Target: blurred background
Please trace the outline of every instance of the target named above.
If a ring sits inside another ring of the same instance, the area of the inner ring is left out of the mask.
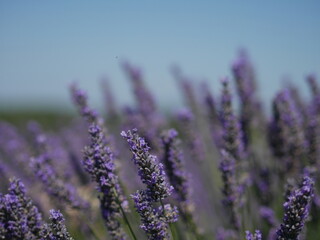
[[[68,86],[75,81],[89,93],[90,101],[94,107],[103,108],[103,102],[100,80],[106,76],[109,80],[114,94],[119,105],[130,103],[133,99],[129,82],[121,66],[122,61],[128,61],[142,69],[147,84],[152,90],[160,106],[166,110],[182,105],[181,95],[170,70],[171,66],[178,65],[186,76],[197,82],[207,80],[214,94],[220,90],[219,80],[225,76],[231,76],[230,68],[240,49],[246,49],[255,67],[262,99],[269,102],[281,85],[283,79],[289,79],[306,93],[305,76],[311,72],[319,75],[320,57],[320,1],[298,1],[290,0],[262,2],[258,1],[153,1],[83,1],[79,0],[59,1],[21,1],[1,0],[0,6],[0,110],[2,118],[11,114],[52,113],[68,113],[74,111],[70,100]]]

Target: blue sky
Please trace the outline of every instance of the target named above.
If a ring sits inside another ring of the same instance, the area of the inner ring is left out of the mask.
[[[239,48],[243,47],[247,49],[256,67],[259,80],[260,95],[268,102],[281,86],[281,80],[287,76],[306,93],[307,88],[304,83],[304,76],[312,71],[319,76],[320,56],[320,1],[277,1],[151,1],[81,1],[77,0],[61,1],[17,1],[1,0],[0,8],[0,108],[13,109],[24,107],[71,107],[67,85],[76,80],[80,86],[88,91],[93,105],[101,107],[102,99],[99,83],[101,76],[107,75],[110,79],[117,101],[121,104],[129,103],[132,99],[129,83],[119,64],[124,60],[128,60],[143,69],[146,81],[160,103],[164,106],[181,105],[181,98],[169,69],[172,64],[179,64],[184,72],[198,81],[208,78],[212,89],[216,94],[220,89],[219,78],[230,75],[230,65],[235,58]]]

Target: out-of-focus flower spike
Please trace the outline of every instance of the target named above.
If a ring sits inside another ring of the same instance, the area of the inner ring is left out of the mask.
[[[201,112],[200,113],[201,108],[198,100],[196,96],[196,92],[193,85],[191,80],[188,77],[184,76],[181,70],[178,66],[173,66],[171,71],[174,77],[178,83],[182,91],[183,97],[186,104],[191,110],[196,119],[200,116]]]
[[[152,95],[148,89],[146,87],[143,80],[141,70],[136,67],[132,66],[129,62],[123,62],[123,67],[125,71],[128,75],[132,82],[135,96],[138,103],[139,109],[139,111],[145,116],[150,116],[154,113],[155,113],[157,108],[156,105],[155,101]]]
[[[221,121],[223,130],[224,146],[227,152],[229,152],[237,161],[241,161],[244,157],[244,152],[243,135],[240,124],[238,120],[233,111],[231,94],[229,88],[229,82],[227,78],[225,78],[221,81],[223,86],[221,100]]]
[[[306,220],[309,214],[310,203],[313,197],[314,183],[312,179],[307,176],[304,176],[300,187],[292,192],[290,196],[288,196],[287,200],[284,204],[284,213],[283,222],[277,231],[277,240],[298,240],[301,232],[304,226]]]
[[[9,185],[9,180],[8,182],[10,172],[8,171],[10,171],[6,164],[0,156],[0,174],[1,178],[0,187],[0,192],[2,192],[6,190]]]
[[[147,139],[149,143],[155,152],[158,153],[160,149],[160,142],[157,136],[160,134],[161,128],[163,124],[163,118],[158,114],[156,102],[151,92],[147,87],[142,76],[141,70],[135,67],[128,62],[123,63],[123,67],[125,71],[129,77],[132,83],[135,98],[137,103],[137,108],[135,112],[134,110],[135,115],[127,115],[128,119],[127,120],[130,129],[139,127],[133,123],[136,123],[129,118],[132,117],[138,118],[142,124],[139,129],[143,137]]]
[[[280,158],[284,157],[286,153],[285,144],[285,130],[283,126],[283,123],[281,119],[281,106],[279,103],[278,98],[275,98],[272,103],[272,119],[269,124],[268,134],[268,138],[269,144],[273,153],[276,157]]]
[[[38,179],[42,182],[43,188],[57,203],[61,204],[61,207],[66,205],[76,209],[85,209],[89,207],[89,204],[83,199],[79,196],[74,185],[69,182],[66,182],[58,172],[56,168],[53,164],[53,160],[49,152],[49,148],[47,140],[47,136],[41,130],[39,125],[35,123],[29,124],[29,131],[31,132],[34,142],[34,147],[37,153],[36,156],[31,158],[30,165]]]
[[[187,175],[184,168],[183,157],[182,152],[179,148],[179,141],[177,138],[178,134],[176,130],[171,129],[164,132],[161,137],[162,142],[164,150],[163,162],[165,166],[167,175],[170,182],[174,188],[174,192],[176,193],[176,197],[179,202],[186,203],[189,199],[190,192],[190,187],[188,184]]]
[[[237,232],[232,229],[228,229],[220,228],[217,230],[216,237],[216,239],[219,240],[237,240],[238,238],[238,236]]]
[[[310,103],[308,107],[307,122],[306,134],[306,138],[308,141],[308,151],[309,163],[311,167],[316,168],[317,165],[319,165],[320,153],[320,91],[315,75],[310,75],[306,77],[310,87],[310,89],[313,95]]]
[[[196,162],[203,162],[205,158],[205,146],[201,135],[197,129],[194,115],[193,114],[189,109],[185,108],[180,110],[177,114],[177,119],[182,123],[181,125],[184,136],[185,136],[189,151],[190,151],[191,158]]]
[[[259,127],[260,128],[262,127],[257,125],[259,123],[261,124],[264,117],[261,108],[261,103],[256,96],[257,86],[254,70],[249,58],[246,52],[242,50],[239,55],[239,56],[232,66],[232,70],[241,104],[240,106],[241,116],[240,118],[244,136],[244,143],[246,147],[251,141],[251,138],[253,127],[255,128]]]
[[[212,137],[217,147],[219,148],[223,147],[223,136],[222,138],[223,133],[220,122],[217,106],[217,104],[211,92],[210,91],[208,86],[206,82],[203,82],[201,86],[201,90],[203,97],[203,105],[204,103],[206,109],[207,115]]]
[[[100,122],[101,121],[96,112],[88,106],[87,97],[87,96],[86,92],[82,90],[74,83],[73,83],[70,88],[72,98],[75,106],[77,107],[80,114],[86,121],[88,123],[96,122]]]
[[[163,160],[162,161],[166,168],[166,172],[170,182],[174,188],[174,195],[178,203],[179,208],[179,212],[181,216],[193,233],[199,236],[199,229],[194,220],[193,215],[194,206],[190,198],[191,192],[190,185],[188,180],[188,176],[185,170],[184,161],[182,152],[180,148],[180,141],[177,137],[178,135],[177,130],[171,129],[164,132],[161,137],[164,150]]]
[[[110,119],[118,118],[117,106],[116,105],[115,99],[112,92],[109,80],[105,77],[101,80],[101,86],[102,88],[105,101],[105,103],[107,111],[107,117]]]
[[[316,111],[314,111],[315,105],[313,105],[311,110],[310,108],[310,113],[307,115],[309,116],[308,120],[308,124],[307,126],[305,135],[308,142],[307,146],[308,156],[310,167],[317,168],[320,162],[319,163],[320,155],[320,114],[316,113]]]
[[[246,231],[246,240],[262,240],[262,235],[260,231],[261,230],[255,230],[255,232],[253,235],[250,231]]]
[[[293,174],[301,172],[302,166],[304,164],[301,160],[306,152],[307,143],[305,137],[305,133],[303,127],[303,122],[299,113],[291,97],[289,90],[282,90],[277,96],[275,100],[275,106],[277,111],[272,124],[276,124],[273,130],[279,130],[280,134],[277,135],[281,138],[275,140],[280,143],[281,139],[285,140],[281,146],[281,151],[275,150],[286,158],[287,164],[286,169]],[[277,148],[279,147],[272,144]]]
[[[278,224],[278,220],[276,219],[274,211],[270,208],[265,206],[262,206],[261,208],[260,206],[259,213],[262,219],[264,219],[270,227],[274,227]]]
[[[63,202],[69,206],[73,208],[78,209],[88,208],[88,203],[78,195],[75,187],[71,183],[67,183],[60,179],[54,168],[50,164],[46,163],[46,156],[42,155],[31,159],[31,166],[38,178],[42,183],[45,190],[49,195],[53,197],[56,202],[60,204]]]
[[[306,79],[310,89],[314,97],[315,96],[319,96],[320,92],[320,90],[317,80],[316,76],[313,74],[311,74],[307,76]]]
[[[225,150],[221,150],[221,160],[219,168],[221,172],[222,176],[223,184],[222,192],[224,196],[223,203],[227,210],[229,211],[230,215],[231,224],[235,230],[239,230],[241,222],[240,224],[239,210],[240,194],[238,191],[238,186],[236,181],[235,164],[236,164],[235,160],[231,154],[230,154]]]
[[[29,166],[29,161],[31,154],[30,149],[26,140],[18,131],[15,126],[5,122],[0,122],[0,149],[1,157],[8,169],[12,171],[11,173],[16,176],[23,178],[24,182],[28,181],[32,181],[32,176],[34,175]],[[19,171],[16,170],[19,169]]]
[[[201,85],[201,90],[203,97],[203,103],[206,105],[207,109],[208,115],[213,125],[214,124],[219,124],[219,119],[218,112],[215,99],[214,98],[214,97],[210,91],[207,82],[203,82]]]

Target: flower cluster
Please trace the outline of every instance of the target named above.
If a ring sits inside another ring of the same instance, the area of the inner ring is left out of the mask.
[[[133,156],[132,160],[138,169],[138,173],[142,181],[147,187],[146,192],[149,198],[155,201],[159,201],[166,198],[172,193],[173,187],[168,184],[165,180],[165,174],[163,164],[157,162],[156,156],[150,154],[150,148],[144,139],[144,138],[138,136],[137,129],[133,129],[126,132],[122,131],[121,136],[126,139],[128,143]]]
[[[127,202],[122,192],[118,178],[115,172],[115,158],[112,146],[108,137],[102,120],[88,105],[86,96],[84,92],[78,89],[73,85],[71,90],[72,90],[73,97],[81,115],[83,116],[89,125],[88,130],[90,137],[90,145],[86,146],[83,151],[83,164],[85,169],[91,176],[92,180],[96,182],[98,190],[101,194],[99,197],[101,213],[105,221],[105,223],[112,238],[116,240],[122,240],[126,238],[126,235],[123,230],[118,219],[118,218],[122,216],[122,211],[127,210]]]
[[[49,146],[48,147],[47,139],[46,135],[42,132],[39,126],[32,124],[29,128],[33,137],[36,153],[37,151],[37,156],[31,158],[31,162],[30,163],[31,167],[42,184],[44,189],[49,195],[53,197],[56,202],[62,203],[61,208],[65,204],[75,209],[84,209],[89,207],[88,203],[83,199],[79,196],[74,185],[70,183],[66,183],[64,179],[60,176],[56,168],[53,164],[54,160],[48,150]]]
[[[0,239],[37,239],[42,229],[43,222],[42,217],[38,209],[32,202],[30,198],[26,196],[26,192],[24,184],[18,179],[12,179],[10,183],[9,193],[4,195],[0,195]]]
[[[310,202],[313,196],[314,187],[314,183],[312,179],[307,176],[305,176],[302,181],[300,188],[296,189],[292,193],[284,204],[284,213],[283,222],[277,232],[277,240],[298,240],[300,234],[309,214]]]
[[[230,213],[231,219],[231,223],[234,228],[234,229],[239,230],[240,228],[239,208],[239,195],[235,172],[235,161],[233,157],[227,151],[223,150],[221,150],[221,162],[219,168],[222,174],[223,185],[222,192],[224,196],[223,203],[228,209]]]
[[[142,181],[146,186],[146,190],[140,190],[131,196],[134,200],[136,209],[140,216],[142,223],[141,227],[147,234],[149,240],[161,240],[168,239],[168,234],[167,229],[169,223],[177,221],[178,217],[177,207],[172,208],[169,204],[163,206],[163,200],[172,194],[173,187],[168,184],[165,179],[165,173],[162,164],[157,162],[155,156],[149,153],[150,148],[142,137],[141,139],[137,133],[137,129],[131,130],[133,131],[121,132],[122,137],[126,139],[133,155],[133,161],[138,169],[138,173]],[[161,206],[155,209],[152,204],[157,202],[161,204]]]
[[[237,161],[241,161],[244,157],[244,151],[243,136],[240,124],[237,118],[233,112],[231,94],[229,88],[229,82],[226,78],[222,80],[223,87],[221,101],[221,122],[223,130],[224,147]]]
[[[302,98],[296,86],[288,84],[273,98],[271,118],[262,111],[262,105],[258,99],[256,81],[253,66],[246,55],[242,53],[232,67],[233,75],[233,84],[227,79],[222,79],[222,89],[216,99],[207,82],[198,85],[176,68],[174,73],[186,104],[181,111],[175,111],[165,116],[158,110],[155,98],[145,82],[140,70],[126,62],[123,66],[129,77],[135,99],[121,110],[114,101],[113,92],[106,81],[103,86],[107,114],[105,118],[89,106],[86,92],[78,88],[75,84],[71,86],[72,99],[81,118],[59,116],[41,117],[25,126],[18,121],[0,122],[0,240],[70,240],[74,239],[151,240],[206,240],[210,239],[225,240],[261,240],[263,235],[268,240],[317,240],[319,235],[320,211],[319,178],[320,134],[320,89],[314,74],[305,78],[310,87],[311,99]],[[235,86],[239,101],[234,104],[231,86]],[[282,201],[285,215],[280,220]],[[244,230],[260,229],[253,232]]]
[[[178,216],[177,209],[172,207],[168,204],[164,205],[164,209],[161,205],[159,208],[154,208],[152,205],[152,201],[148,198],[148,194],[142,190],[143,191],[137,191],[132,197],[134,201],[136,209],[140,216],[142,224],[140,226],[147,234],[149,240],[160,240],[169,239],[169,235],[167,229],[168,228],[167,224],[172,222],[176,222],[178,220]]]
[[[262,235],[260,231],[258,230],[256,230],[254,234],[253,234],[248,231],[246,231],[246,240],[262,240]]]
[[[57,210],[50,210],[50,224],[46,224],[42,219],[42,217],[37,207],[35,206],[30,198],[26,196],[26,192],[24,184],[17,178],[11,180],[8,194],[2,195],[0,194],[0,239],[10,239],[15,240],[26,239],[35,240],[39,239],[48,240],[54,240],[58,239],[65,240],[71,240],[73,239],[68,232],[66,227],[64,224],[64,219],[62,214]]]
[[[99,197],[100,201],[102,215],[106,222],[107,227],[111,236],[115,239],[125,239],[124,234],[117,217],[121,217],[121,208],[126,209],[127,207],[127,202],[122,193],[117,175],[115,173],[114,157],[112,152],[109,147],[104,144],[104,136],[102,130],[99,125],[92,124],[89,128],[90,140],[90,145],[85,147],[83,152],[84,154],[83,164],[86,170],[90,175],[93,181],[97,183],[98,190],[102,195]]]
[[[186,203],[189,199],[190,191],[190,187],[188,184],[187,175],[184,168],[183,163],[183,159],[182,152],[179,147],[179,142],[177,138],[178,133],[175,129],[171,129],[165,132],[164,132],[161,138],[164,150],[163,162],[165,166],[167,175],[170,182],[174,188],[174,192],[176,193],[178,202]]]
[[[65,240],[73,240],[73,238],[72,238],[67,230],[66,226],[64,224],[65,220],[62,214],[59,210],[55,210],[53,209],[51,210],[50,211],[50,222],[49,224],[45,224],[41,233],[41,239],[48,240],[54,240],[58,239]]]

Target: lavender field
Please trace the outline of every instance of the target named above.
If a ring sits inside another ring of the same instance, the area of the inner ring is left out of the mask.
[[[207,83],[195,84],[178,68],[173,69],[172,74],[177,87],[184,99],[185,106],[170,113],[161,111],[154,97],[155,89],[149,88],[140,69],[127,61],[122,66],[135,99],[129,106],[119,106],[117,101],[122,95],[113,93],[111,82],[104,81],[101,86],[104,101],[105,111],[98,112],[90,103],[90,96],[75,82],[60,91],[70,91],[70,100],[74,105],[74,116],[50,116],[46,119],[38,121],[29,117],[19,120],[10,118],[0,121],[0,239],[85,240],[166,240],[243,240],[287,240],[320,239],[320,198],[319,194],[320,148],[320,89],[315,75],[306,76],[305,83],[310,89],[308,98],[302,97],[298,89],[289,83],[274,96],[271,104],[262,101],[258,92],[259,81],[255,74],[254,65],[246,55],[239,55],[230,68],[233,77],[220,79],[219,94],[213,94]]]

